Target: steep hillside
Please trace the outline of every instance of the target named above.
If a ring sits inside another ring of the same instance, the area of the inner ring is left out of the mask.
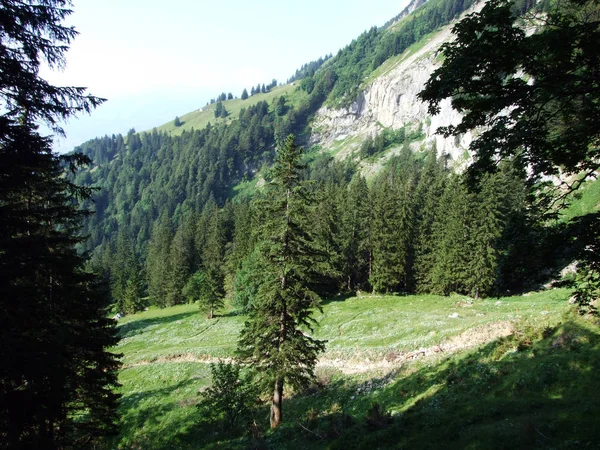
[[[228,113],[228,117],[215,117],[216,103],[179,117],[178,126],[172,121],[148,132],[131,132],[126,136],[106,136],[85,143],[75,149],[91,157],[95,165],[79,172],[76,179],[78,183],[100,187],[93,204],[98,214],[87,223],[86,232],[92,236],[85,249],[106,253],[108,244],[115,250],[117,230],[124,232],[136,241],[135,250],[143,261],[152,229],[163,211],[177,224],[189,213],[199,214],[211,197],[221,206],[239,192],[252,193],[251,187],[260,184],[265,170],[272,160],[277,143],[290,133],[295,133],[305,145],[312,146],[310,160],[327,162],[327,155],[338,155],[338,161],[352,154],[347,163],[349,170],[371,176],[381,170],[392,154],[398,154],[405,143],[416,149],[424,148],[423,139],[430,141],[437,119],[430,120],[424,116],[422,104],[414,103],[414,95],[432,70],[433,52],[438,44],[449,36],[448,28],[438,29],[456,19],[472,3],[456,0],[436,0],[432,2],[414,2],[384,28],[374,28],[364,33],[313,72],[297,72],[305,78],[244,99],[233,99],[222,102]],[[461,145],[469,142],[466,136],[459,146],[451,140],[439,140],[438,153],[445,152],[462,160]],[[377,144],[359,154],[352,153],[368,138],[380,138]],[[353,103],[360,113],[347,119],[338,119],[352,109]],[[410,62],[418,65],[407,73]],[[369,162],[357,165],[364,158]]]
[[[599,364],[600,339],[597,327],[567,312],[568,290],[553,290],[519,297],[474,301],[465,297],[407,296],[365,296],[327,302],[314,335],[328,340],[327,350],[317,365],[317,382],[305,391],[286,396],[284,404],[285,424],[275,431],[268,431],[264,425],[265,408],[259,404],[253,413],[254,425],[224,426],[218,422],[210,422],[198,405],[211,379],[209,363],[231,358],[245,316],[225,314],[208,321],[194,304],[144,312],[122,320],[119,327],[122,340],[116,351],[124,353],[120,433],[113,446],[144,449],[253,448],[317,449],[326,448],[547,448],[595,448],[600,438],[595,422],[600,406],[593,393]],[[372,409],[377,401],[380,415]]]
[[[426,105],[416,97],[435,68],[439,66],[437,52],[442,44],[451,38],[451,24],[436,32],[432,33],[410,47],[402,54],[386,61],[363,81],[360,96],[348,107],[335,107],[325,106],[319,109],[312,124],[311,144],[318,145],[325,149],[340,148],[337,158],[359,157],[357,150],[368,135],[374,137],[385,129],[397,130],[403,128],[415,129],[420,128],[423,136],[414,149],[424,148],[436,144],[438,152],[449,155],[454,161],[461,161],[472,137],[468,134],[459,139],[443,137],[435,134],[438,127],[458,123],[460,117],[452,108],[449,100],[442,102],[440,114],[432,117],[428,114]],[[474,11],[481,7],[481,4],[469,11]]]
[[[197,110],[185,114],[179,117],[181,125],[176,127],[172,121],[155,128],[159,132],[164,132],[173,135],[181,135],[184,131],[199,130],[204,128],[210,123],[214,124],[229,123],[238,119],[241,110],[255,105],[260,102],[266,102],[271,103],[280,96],[289,96],[295,88],[292,83],[287,85],[279,86],[266,93],[260,93],[252,96],[245,100],[238,98],[222,102],[230,115],[226,118],[215,118],[216,103],[207,105]]]

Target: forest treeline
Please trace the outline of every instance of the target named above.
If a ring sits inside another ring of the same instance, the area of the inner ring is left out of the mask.
[[[407,144],[369,184],[352,163],[336,161],[325,155],[314,156],[304,175],[310,181],[313,204],[306,219],[310,225],[311,238],[321,253],[314,268],[317,275],[312,288],[322,296],[361,291],[448,294],[455,292],[475,296],[482,296],[521,288],[538,273],[545,257],[537,245],[543,232],[531,203],[525,175],[507,161],[496,174],[488,176],[476,190],[469,188],[462,177],[449,170],[447,155],[437,155],[435,147],[423,153],[414,153]],[[107,183],[98,196],[96,217],[88,223],[88,231],[94,235],[92,264],[109,278],[113,297],[120,311],[130,313],[149,305],[164,307],[196,300],[201,294],[193,284],[209,279],[213,306],[226,295],[239,310],[249,310],[263,277],[257,251],[261,241],[261,189],[257,188],[253,197],[231,197],[220,172],[208,172],[204,177],[198,164],[182,158],[198,154],[180,151],[179,158],[162,158],[148,165],[155,170],[135,169],[135,151],[128,150],[104,167]],[[154,133],[140,137],[141,146],[171,140],[167,136]],[[234,159],[226,174],[232,178],[243,176],[244,161]],[[121,145],[121,138],[96,141]],[[178,174],[191,183],[174,184]],[[101,168],[81,176],[94,178]],[[206,167],[219,167],[224,162],[214,161]],[[121,167],[128,158],[134,158],[126,167]],[[169,151],[162,147],[156,153]]]

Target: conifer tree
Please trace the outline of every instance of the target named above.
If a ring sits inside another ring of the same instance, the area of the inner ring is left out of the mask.
[[[470,294],[476,298],[490,294],[498,278],[498,261],[499,255],[498,242],[502,236],[505,220],[505,209],[506,186],[502,186],[502,179],[500,173],[485,177],[482,181],[482,187],[480,191],[474,198],[470,235],[470,255],[467,271],[468,275],[467,284]]]
[[[340,196],[340,189],[331,182],[327,182],[317,188],[315,206],[311,221],[315,247],[323,257],[315,259],[313,269],[318,278],[317,284],[313,286],[321,295],[337,293],[342,283],[342,252],[340,238]]]
[[[246,100],[249,97],[248,92],[246,88],[244,88],[242,94],[241,93],[241,98],[242,100]]]
[[[111,293],[119,311],[121,311],[125,300],[125,293],[128,282],[133,272],[138,271],[137,262],[130,238],[124,232],[120,232],[117,237],[115,253],[113,257],[110,266]]]
[[[144,291],[143,278],[141,268],[137,263],[134,268],[138,270],[132,270],[127,280],[125,288],[123,301],[119,309],[121,311],[127,314],[132,314],[136,312],[141,311],[144,307],[143,299]]]
[[[189,301],[193,302],[197,301],[201,311],[206,312],[209,319],[215,318],[215,310],[223,307],[223,294],[220,282],[214,275],[209,272],[198,271],[191,276],[183,290],[183,294]]]
[[[342,217],[340,234],[341,234],[343,261],[342,265],[345,276],[346,287],[349,291],[355,289],[367,289],[371,265],[371,212],[370,193],[365,179],[361,176],[355,176],[348,185]]]
[[[169,259],[169,272],[163,275],[168,278],[167,297],[166,304],[170,306],[182,303],[183,299],[182,291],[187,281],[192,273],[194,258],[193,252],[194,248],[193,237],[193,230],[190,229],[188,223],[184,222],[178,228],[169,247],[169,253],[162,256]]]
[[[229,113],[226,108],[225,105],[222,105],[221,107],[220,116],[218,117],[225,118],[229,116]]]
[[[320,298],[308,287],[315,255],[309,226],[305,223],[311,201],[300,173],[304,168],[301,163],[302,149],[295,145],[294,136],[290,135],[278,152],[271,174],[272,179],[268,186],[269,191],[263,206],[263,221],[260,235],[263,240],[260,246],[266,280],[259,288],[254,306],[241,333],[238,345],[238,355],[256,371],[265,389],[273,391],[270,419],[271,427],[276,427],[282,423],[282,404],[285,382],[297,388],[304,386],[314,378],[314,370],[318,354],[324,350],[324,343],[309,336],[314,320],[311,316],[312,309],[320,307]]]
[[[171,260],[169,257],[172,238],[172,234],[170,220],[165,212],[161,216],[153,228],[150,241],[148,245],[148,252],[146,262],[146,272],[148,287],[149,300],[152,305],[163,307],[167,306],[167,301],[169,289],[169,279],[171,272]]]
[[[214,112],[214,117],[217,118],[221,117],[222,116],[223,106],[222,102],[219,100],[218,99]]]
[[[100,103],[100,99],[86,95],[83,88],[55,87],[38,76],[42,59],[54,69],[65,64],[64,55],[77,32],[61,23],[70,13],[70,2],[57,0],[24,1],[4,0],[1,7],[0,24],[0,146],[0,293],[0,446],[8,448],[88,448],[97,446],[99,437],[116,432],[115,414],[118,395],[111,391],[117,386],[117,359],[106,350],[117,343],[115,323],[106,316],[110,298],[107,286],[103,286],[97,277],[84,269],[85,258],[76,251],[76,245],[84,241],[80,236],[81,220],[89,213],[74,207],[74,197],[89,201],[92,191],[72,183],[68,173],[90,160],[81,155],[59,156],[51,151],[51,137],[41,137],[36,125],[42,121],[55,132],[61,132],[58,122],[78,112],[89,111]]]
[[[222,299],[224,295],[224,258],[225,254],[224,249],[226,240],[225,229],[224,225],[221,219],[221,214],[215,202],[208,205],[205,226],[205,233],[202,251],[202,279],[203,293],[202,298],[205,304],[210,305],[210,317],[212,318],[214,309],[213,305],[222,306]]]
[[[448,295],[453,292],[468,293],[468,269],[471,247],[470,249],[469,221],[472,216],[472,204],[471,195],[460,176],[454,175],[449,179],[445,190],[441,198],[433,233],[434,243],[434,264],[431,270],[431,289],[433,293]]]
[[[443,163],[443,158],[437,159],[437,151],[435,145],[429,152],[421,175],[416,190],[417,213],[415,226],[417,230],[415,241],[415,264],[414,268],[416,285],[416,292],[423,293],[431,291],[431,273],[435,260],[434,247],[435,249],[434,230],[438,216],[437,212],[440,202],[440,198],[445,189],[445,183],[447,175]]]
[[[389,170],[383,174],[375,193],[373,209],[372,235],[373,249],[373,267],[370,282],[375,292],[394,292],[402,290],[406,292],[412,289],[413,229],[414,206],[413,202],[414,192],[414,168],[410,164],[410,157],[397,164],[392,164]]]

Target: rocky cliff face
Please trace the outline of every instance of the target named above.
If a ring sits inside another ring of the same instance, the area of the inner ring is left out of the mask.
[[[338,148],[338,158],[350,157],[368,135],[374,136],[381,131],[382,127],[394,129],[421,126],[425,138],[415,147],[431,146],[435,141],[439,154],[445,153],[451,156],[454,161],[464,161],[465,151],[473,137],[468,133],[458,139],[453,137],[446,139],[434,133],[439,126],[459,123],[460,115],[451,108],[449,100],[442,102],[440,114],[432,117],[428,115],[426,105],[417,98],[429,76],[440,64],[437,54],[439,47],[445,42],[451,39],[451,25],[441,30],[415,51],[408,50],[401,56],[387,62],[378,70],[382,73],[365,87],[362,93],[350,107],[338,109],[323,106],[317,113],[313,125],[311,144],[317,144],[327,149]]]

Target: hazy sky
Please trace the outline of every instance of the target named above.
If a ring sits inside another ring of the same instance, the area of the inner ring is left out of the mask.
[[[65,23],[75,26],[80,34],[73,42],[67,55],[68,65],[64,72],[42,72],[54,84],[86,86],[92,94],[109,99],[90,116],[73,119],[65,126],[67,137],[56,144],[63,152],[93,137],[115,133],[125,133],[133,127],[140,131],[156,126],[205,105],[209,99],[224,91],[239,96],[243,88],[267,82],[274,78],[283,83],[302,64],[338,50],[371,26],[380,26],[402,10],[409,0],[304,0],[292,2],[269,0],[215,0],[208,2],[196,0],[165,1],[149,0],[73,0],[74,12]]]

